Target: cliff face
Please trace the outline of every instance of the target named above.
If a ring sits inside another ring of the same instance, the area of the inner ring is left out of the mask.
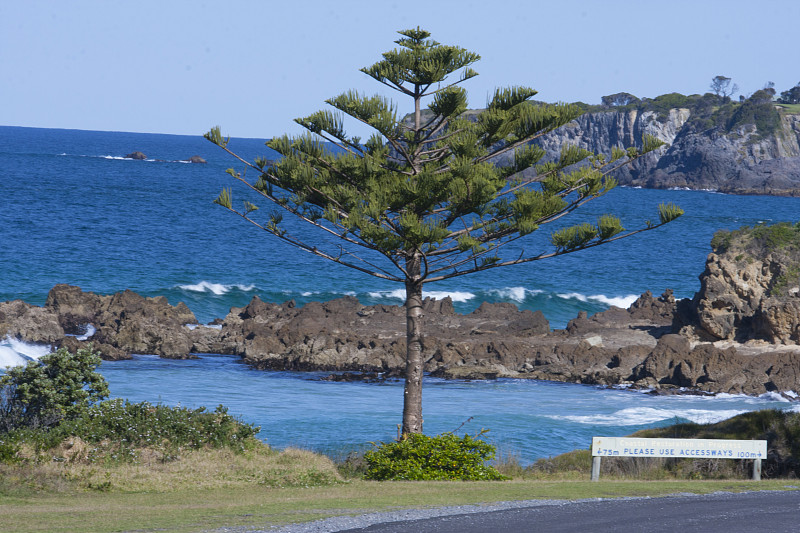
[[[701,288],[694,298],[693,306],[696,316],[695,325],[686,327],[682,333],[705,340],[734,340],[743,342],[755,339],[777,344],[800,344],[800,226],[778,225],[718,233],[714,240],[715,253],[709,254],[704,273],[700,276]]]
[[[650,134],[669,144],[669,148],[652,153],[632,164],[622,168],[616,175],[620,184],[653,188],[674,188],[707,189],[740,194],[766,194],[800,196],[800,115],[780,114],[780,125],[774,133],[763,135],[754,124],[744,124],[728,132],[716,127],[701,129],[692,121],[690,109],[676,108],[662,115],[652,111],[627,110],[589,113],[535,141],[548,151],[549,157],[555,157],[563,144],[572,144],[596,152],[609,154],[613,146],[630,147],[640,145],[644,134]]]

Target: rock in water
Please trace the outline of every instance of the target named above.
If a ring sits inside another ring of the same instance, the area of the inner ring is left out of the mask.
[[[700,339],[741,341],[760,340],[775,344],[800,344],[800,226],[784,223],[770,226],[761,226],[728,232],[719,232],[712,243],[715,252],[708,255],[705,272],[700,276],[701,288],[693,300],[697,316],[697,325],[693,331]]]
[[[424,301],[423,369],[433,375],[457,379],[525,378],[607,385],[622,384],[649,388],[754,394],[800,390],[800,224],[783,223],[716,234],[698,292],[692,300],[676,300],[670,289],[657,298],[647,291],[627,309],[612,307],[591,317],[583,311],[562,330],[552,331],[541,312],[520,311],[511,303],[484,303],[471,314],[457,314],[450,299]],[[381,379],[404,372],[406,347],[405,312],[402,306],[364,306],[353,296],[298,307],[293,300],[280,305],[261,301],[256,295],[246,307],[234,308],[213,327],[185,327],[197,321],[185,304],[171,306],[164,297],[145,298],[129,290],[103,297],[63,284],[52,289],[43,308],[18,301],[0,303],[0,338],[8,334],[30,342],[48,342],[74,349],[83,345],[79,338],[91,323],[98,331],[89,339],[105,358],[126,358],[132,353],[149,353],[178,359],[205,352],[238,355],[247,363],[259,369],[333,371],[332,379]]]

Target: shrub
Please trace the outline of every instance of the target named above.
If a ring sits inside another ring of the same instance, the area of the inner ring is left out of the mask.
[[[95,371],[101,362],[100,357],[89,349],[78,349],[74,354],[62,347],[57,351],[29,363],[25,366],[11,368],[0,380],[0,433],[7,432],[20,427],[51,427],[56,425],[63,419],[73,418],[81,414],[93,403],[99,401],[108,396],[109,392],[107,383],[101,374]]]
[[[664,116],[668,115],[671,109],[682,108],[693,108],[695,104],[695,98],[678,93],[670,93],[658,96],[653,99],[646,102],[646,108],[657,112],[659,115]]]
[[[780,222],[772,225],[760,224],[752,227],[744,226],[734,231],[722,230],[716,232],[712,239],[711,244],[713,250],[718,253],[723,253],[735,247],[743,249],[753,255],[764,255],[779,249],[793,248],[800,249],[800,222],[794,224],[787,222]]]
[[[376,450],[371,450],[365,453],[364,458],[367,462],[366,479],[379,480],[508,480],[493,467],[485,465],[485,461],[492,459],[495,453],[495,447],[481,440],[467,435],[460,437],[450,432],[433,437],[420,434],[412,434],[397,442],[381,443]]]
[[[135,403],[120,399],[114,399],[93,405],[76,417],[49,428],[20,428],[0,438],[0,463],[9,463],[19,459],[20,444],[48,457],[62,455],[64,444],[71,450],[66,456],[72,461],[119,463],[136,462],[142,454],[142,450],[164,462],[175,459],[185,450],[208,448],[227,448],[237,452],[250,449],[259,442],[255,437],[260,428],[240,421],[229,414],[223,405],[211,412],[202,407],[197,409],[153,405],[147,402]]]
[[[227,413],[227,408],[221,405],[211,412],[202,407],[195,409],[151,404],[147,402],[133,403],[118,398],[100,403],[88,409],[78,418],[64,422],[49,432],[47,444],[52,447],[65,438],[76,436],[90,443],[112,442],[127,449],[146,447],[177,449],[182,448],[229,448],[240,451],[245,449],[261,428],[242,422]]]
[[[754,124],[759,135],[763,136],[773,133],[779,129],[781,124],[780,116],[771,100],[771,96],[767,91],[761,90],[755,93],[735,109],[730,118],[727,125],[727,131],[731,131],[739,126],[743,125]]]

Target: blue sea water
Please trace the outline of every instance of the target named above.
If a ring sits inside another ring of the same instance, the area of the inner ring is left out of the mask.
[[[223,187],[233,186],[234,200],[244,197],[224,170],[243,166],[199,135],[191,136],[0,127],[0,301],[18,299],[42,305],[51,286],[66,282],[103,295],[129,288],[145,296],[165,295],[172,303],[185,302],[202,323],[225,315],[231,307],[244,305],[255,295],[272,302],[326,300],[350,293],[366,304],[402,302],[402,286],[379,280],[292,249],[211,203]],[[677,297],[690,297],[696,292],[714,231],[800,218],[800,198],[724,195],[711,192],[619,189],[588,205],[576,216],[591,219],[604,212],[615,212],[630,229],[657,218],[656,205],[673,201],[687,212],[674,223],[627,240],[579,253],[426,286],[429,296],[452,296],[458,312],[469,312],[485,301],[511,301],[522,309],[541,310],[554,327],[563,327],[582,310],[594,313],[613,305],[628,306],[641,292],[673,289]],[[204,356],[194,361],[168,361],[142,355],[131,361],[102,364],[114,396],[192,406],[225,404],[245,420],[262,426],[262,436],[276,446],[298,445],[337,454],[393,435],[401,416],[402,384],[320,383],[315,375],[255,371],[226,356]],[[668,398],[575,385],[508,380],[464,383],[428,379],[425,388],[426,433],[454,430],[472,416],[461,432],[491,428],[490,434],[506,452],[519,454],[523,461],[586,445],[593,434],[624,435],[638,428],[680,420],[712,421],[741,411],[771,406],[792,407],[777,397]],[[260,139],[232,139],[229,146],[246,157],[273,156]],[[0,342],[0,361],[6,355],[38,350],[7,339]],[[546,244],[546,234],[539,232],[523,242],[527,250]],[[206,158],[207,165],[180,162],[194,154]],[[135,150],[148,155],[144,162],[123,158]]]

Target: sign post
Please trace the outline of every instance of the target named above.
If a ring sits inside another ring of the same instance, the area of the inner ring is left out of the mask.
[[[593,437],[592,444],[592,453],[593,459],[591,481],[599,480],[601,457],[667,457],[695,459],[699,458],[728,459],[754,459],[753,472],[753,480],[761,480],[761,460],[767,456],[767,440],[761,440],[686,439],[614,437]]]

